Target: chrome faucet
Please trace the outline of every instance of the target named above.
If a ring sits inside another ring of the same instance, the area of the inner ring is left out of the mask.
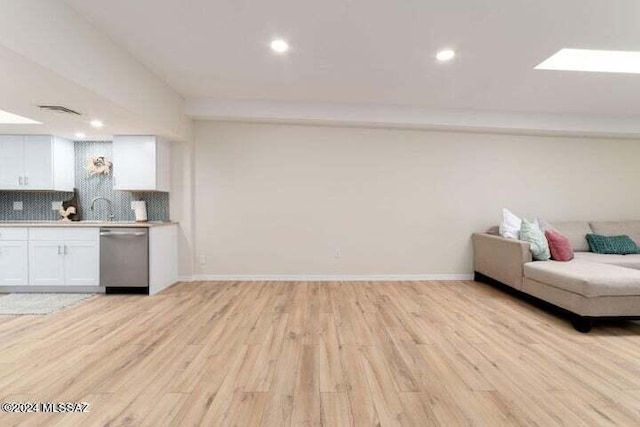
[[[104,197],[96,197],[91,201],[90,210],[94,212],[94,206],[96,201],[101,200],[108,202],[109,206],[110,213],[108,217],[108,221],[114,221],[115,216],[113,212],[113,206],[112,201]]]

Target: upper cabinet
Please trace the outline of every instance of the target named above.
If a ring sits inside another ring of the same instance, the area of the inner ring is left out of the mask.
[[[0,190],[73,191],[75,178],[74,167],[74,147],[72,141],[49,135],[0,135]]]
[[[140,191],[155,191],[168,192],[170,188],[170,142],[154,136],[113,136],[113,181],[115,190]]]

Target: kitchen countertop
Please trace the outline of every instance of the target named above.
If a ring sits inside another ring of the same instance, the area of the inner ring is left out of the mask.
[[[107,228],[128,227],[144,227],[149,228],[153,227],[178,224],[177,222],[173,221],[164,222],[160,221],[138,222],[122,222],[114,221],[110,222],[104,221],[0,221],[0,228],[5,227],[31,227],[70,227],[75,228],[79,227],[92,228],[99,228],[103,227]]]

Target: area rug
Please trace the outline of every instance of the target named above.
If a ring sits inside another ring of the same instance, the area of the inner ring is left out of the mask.
[[[13,294],[0,295],[0,315],[39,315],[48,314],[73,305],[94,295],[95,294],[34,293],[27,294],[25,293],[11,293]]]

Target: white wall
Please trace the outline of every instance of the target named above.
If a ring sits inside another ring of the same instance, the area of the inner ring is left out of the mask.
[[[426,131],[211,122],[196,122],[194,209],[197,262],[204,255],[207,264],[196,266],[196,273],[216,275],[361,275],[463,274],[472,273],[470,234],[497,223],[502,206],[528,217],[539,215],[549,220],[640,218],[640,141],[619,139],[609,140]],[[336,248],[341,250],[341,258],[334,257]]]

